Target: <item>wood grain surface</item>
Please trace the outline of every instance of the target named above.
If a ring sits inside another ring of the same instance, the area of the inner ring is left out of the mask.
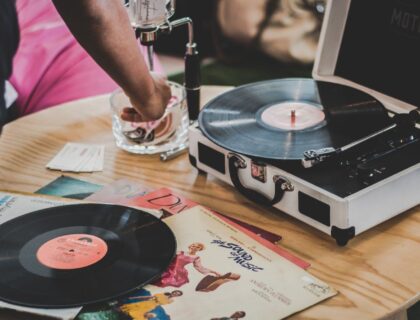
[[[0,139],[0,189],[33,192],[60,176],[61,172],[48,170],[44,167],[67,142],[100,143],[106,145],[104,171],[90,174],[65,174],[73,177],[100,184],[108,184],[120,178],[128,178],[153,188],[166,186],[195,201],[231,216],[266,229],[282,236],[281,245],[313,265],[308,271],[327,282],[340,292],[337,296],[290,317],[290,319],[331,319],[348,320],[389,318],[420,299],[420,205],[356,237],[344,248],[338,247],[330,237],[276,210],[263,208],[252,203],[240,195],[230,186],[210,176],[200,175],[190,165],[186,154],[168,162],[160,162],[158,156],[142,156],[130,154],[116,147],[112,136],[109,96],[101,96],[58,106],[20,119],[6,126]],[[228,87],[203,87],[203,102],[228,89]],[[1,312],[0,319],[19,319],[10,313]]]

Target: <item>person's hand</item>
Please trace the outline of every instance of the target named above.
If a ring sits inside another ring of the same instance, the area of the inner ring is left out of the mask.
[[[121,118],[126,121],[135,122],[143,122],[157,120],[163,116],[167,106],[171,97],[171,91],[165,77],[159,74],[151,73],[153,81],[153,86],[151,92],[139,92],[139,97],[129,96],[133,108],[128,107],[124,108],[121,114]]]

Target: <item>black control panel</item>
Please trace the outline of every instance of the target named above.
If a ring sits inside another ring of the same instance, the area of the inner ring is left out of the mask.
[[[397,128],[370,140],[364,143],[348,152],[345,152],[338,157],[312,168],[295,168],[287,170],[297,176],[340,197],[344,198],[391,176],[420,163],[420,130],[415,127],[409,130],[400,130]],[[282,168],[282,166],[274,163],[277,167]]]

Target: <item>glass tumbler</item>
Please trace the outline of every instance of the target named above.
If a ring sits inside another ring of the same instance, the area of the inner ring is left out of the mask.
[[[120,88],[112,94],[110,100],[112,115],[112,130],[118,147],[131,153],[140,154],[153,154],[167,151],[182,147],[188,143],[188,128],[189,122],[185,91],[183,86],[174,82],[168,81],[172,94],[170,101],[162,118],[156,121],[144,122],[131,122],[122,120],[120,116],[124,107],[131,107],[129,99]]]

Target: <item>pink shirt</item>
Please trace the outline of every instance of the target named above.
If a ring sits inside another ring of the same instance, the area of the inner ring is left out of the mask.
[[[115,83],[93,60],[77,42],[68,29],[54,7],[51,0],[17,0],[17,6],[21,38],[20,44],[13,65],[13,73],[10,81],[19,94],[17,104],[21,115],[32,113],[64,102],[111,92],[118,87]],[[163,70],[155,57],[155,67],[157,71]],[[146,52],[143,47],[139,50]]]

